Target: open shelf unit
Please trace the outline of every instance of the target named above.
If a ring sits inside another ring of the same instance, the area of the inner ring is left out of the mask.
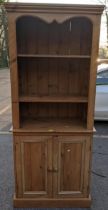
[[[81,129],[81,121],[82,123],[82,128],[86,127],[86,123],[87,119],[86,114],[87,104],[85,103],[72,103],[64,102],[66,103],[56,102],[50,102],[52,103],[47,102],[41,103],[43,102],[33,102],[35,103],[29,102],[20,102],[20,119],[21,127],[26,128],[23,126],[26,126],[26,119],[27,121],[27,125],[30,125],[30,128],[34,129],[34,127],[37,131],[36,127],[37,125],[39,130],[39,125],[40,125],[41,128],[41,123],[47,126],[48,122],[50,122],[49,125],[49,130],[50,128],[50,124],[51,124],[55,127],[54,123],[57,123],[58,120],[58,123],[59,127],[61,122],[61,128],[64,123],[66,118],[66,124],[68,127],[68,123],[69,121],[69,125],[73,126],[73,131],[76,126],[76,130],[80,129],[79,128],[79,124]],[[63,119],[63,123],[62,125],[62,121]],[[32,125],[33,123],[36,125]],[[51,122],[52,119],[52,124]],[[75,126],[74,124],[75,121]],[[78,129],[77,127],[78,124]],[[77,121],[78,123],[76,123]],[[38,123],[39,121],[39,124]],[[31,126],[30,124],[31,123]],[[52,129],[53,131],[53,128]],[[59,128],[58,129],[59,131]],[[62,129],[63,131],[63,128]]]
[[[83,55],[90,56],[91,52],[91,45],[92,39],[91,35],[92,31],[92,25],[88,18],[82,17],[69,18],[61,23],[59,23],[56,21],[52,21],[51,23],[47,23],[43,20],[37,17],[35,18],[31,16],[24,16],[24,17],[18,20],[16,29],[17,33],[17,44],[18,54],[31,54],[42,55],[46,54],[53,55],[71,55],[69,56],[75,55],[79,56]]]
[[[46,102],[63,103],[67,102],[72,103],[78,102],[76,103],[87,103],[88,101],[89,84],[90,70],[90,59],[80,58],[59,58],[59,56],[53,59],[51,56],[51,58],[37,57],[36,58],[32,57],[25,58],[25,57],[18,58],[18,63],[19,87],[19,101],[22,102]]]
[[[9,44],[11,77],[12,95],[13,133],[15,177],[15,187],[14,206],[19,208],[26,207],[47,208],[86,207],[90,207],[91,199],[89,194],[90,176],[90,168],[93,128],[94,117],[93,119],[95,96],[96,74],[96,61],[97,57],[99,36],[100,16],[103,10],[103,6],[89,5],[36,4],[10,3],[5,5],[8,12],[9,24]]]
[[[70,18],[61,23],[54,21],[50,23],[47,23],[37,17],[26,16],[18,19],[16,26],[17,42],[17,60],[18,64],[19,86],[19,102],[23,103],[24,109],[28,106],[26,103],[29,103],[29,107],[32,106],[35,108],[37,105],[41,107],[41,113],[43,113],[44,106],[45,102],[50,111],[52,106],[56,106],[55,107],[52,112],[53,113],[57,106],[63,107],[63,106],[67,107],[68,102],[72,113],[72,111],[74,106],[79,107],[78,110],[81,109],[80,112],[84,112],[84,116],[87,114],[88,104],[88,94],[89,90],[90,70],[91,50],[92,36],[92,24],[87,18],[81,17]],[[21,125],[21,117],[20,113],[20,127]],[[74,118],[77,117],[77,110]],[[20,106],[19,105],[19,112],[21,113]],[[87,127],[87,119],[86,123],[85,127]],[[72,122],[73,128],[75,124]],[[84,119],[82,117],[82,124]],[[64,113],[66,112],[64,107]],[[47,114],[45,118],[48,118]],[[37,124],[32,127],[36,127]],[[29,112],[28,117],[29,119]],[[61,120],[62,123],[62,117]]]

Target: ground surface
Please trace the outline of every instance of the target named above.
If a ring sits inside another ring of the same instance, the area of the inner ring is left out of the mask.
[[[0,70],[0,132],[7,131],[10,129],[11,125],[11,99],[10,95],[11,97],[10,84],[10,74],[8,69],[4,69],[6,70]]]
[[[9,70],[0,70],[0,210],[18,210],[18,208],[13,208],[12,201],[13,194],[14,190],[14,185],[13,164],[13,156],[12,139],[12,135],[9,131],[11,127],[12,123],[11,116],[11,106],[10,101],[11,103],[10,94],[10,87]],[[95,122],[96,132],[94,135],[93,144],[93,157],[91,173],[92,177],[91,187],[92,201],[92,207],[88,210],[108,210],[108,122]],[[78,208],[64,209],[62,208],[62,210],[85,210],[83,209]],[[40,210],[35,208],[31,208],[26,209],[26,207],[25,210],[35,210]],[[20,208],[19,210],[20,210],[24,210],[24,209]],[[47,210],[49,209],[45,209],[43,210]],[[58,210],[60,209],[55,209]],[[84,209],[87,210],[89,209]]]

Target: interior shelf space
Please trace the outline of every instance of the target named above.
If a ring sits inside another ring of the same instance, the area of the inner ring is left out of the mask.
[[[53,119],[53,121],[51,117],[51,119],[47,118],[43,118],[39,119],[23,119],[22,123],[21,124],[21,130],[28,132],[32,130],[32,131],[37,132],[50,132],[48,133],[55,132],[76,132],[74,131],[78,132],[87,131],[86,127],[86,123],[80,119],[70,118],[72,119],[67,118],[61,119]]]
[[[50,132],[52,130],[57,132],[58,131],[62,132],[63,130],[68,132],[74,130],[78,130],[86,129],[86,124],[87,118],[86,120],[87,108],[87,104],[81,103],[35,103],[29,102],[31,103],[20,102],[19,106],[20,114],[20,128],[23,129],[31,129],[37,131],[48,131]]]
[[[60,23],[56,21],[55,20],[49,23],[37,17],[28,16],[24,16],[24,17],[19,18],[16,23],[17,45],[17,51],[19,55],[22,54],[30,54],[33,56],[34,54],[38,55],[43,54],[53,55],[55,56],[56,54],[61,56],[62,55],[87,55],[87,56],[91,55],[92,32],[93,26],[92,22],[87,18],[85,17],[78,17],[70,18]]]
[[[45,103],[51,102],[56,103],[67,103],[65,102],[72,103],[77,103],[75,102],[80,103],[86,103],[88,102],[88,98],[83,96],[43,96],[37,97],[39,96],[35,97],[37,96],[20,96],[19,101],[22,102],[38,102],[36,103],[40,102]]]
[[[37,96],[38,97],[42,97],[40,96],[46,97],[46,100],[54,100],[56,99],[52,97],[58,97],[59,100],[64,101],[63,96],[68,98],[69,102],[75,99],[85,101],[88,96],[89,87],[90,63],[90,59],[86,59],[84,58],[82,59],[78,58],[68,59],[68,60],[63,58],[59,59],[58,58],[52,59],[43,58],[42,60],[39,58],[36,59],[32,58],[24,59],[26,58],[18,58],[18,73],[19,79],[18,77],[19,85],[19,96],[25,96],[30,97],[28,96],[36,97],[36,98],[31,100],[37,100]],[[49,99],[48,97],[49,96],[53,99]],[[29,100],[31,98],[27,99],[25,100]],[[21,100],[22,97],[19,99]],[[70,98],[73,97],[73,99]],[[40,98],[38,99],[41,100]]]

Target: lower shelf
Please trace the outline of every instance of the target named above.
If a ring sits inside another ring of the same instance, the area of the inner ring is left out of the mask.
[[[22,121],[21,127],[21,131],[29,132],[33,131],[38,132],[75,132],[73,131],[78,132],[87,131],[86,126],[86,125],[82,120],[78,119],[52,119],[42,118],[44,119],[39,119],[35,120],[31,119],[27,120],[28,119]]]
[[[54,199],[56,198],[52,199],[51,198],[49,199],[45,199],[39,198],[41,199],[20,198],[16,198],[14,195],[14,207],[21,208],[36,208],[34,207],[39,208],[37,207],[44,208],[69,208],[73,207],[74,208],[89,208],[91,205],[91,196],[90,196],[87,198],[79,198],[63,199]]]

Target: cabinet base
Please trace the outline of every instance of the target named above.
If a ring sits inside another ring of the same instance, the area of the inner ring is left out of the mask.
[[[59,199],[53,199],[47,198],[43,199],[41,198],[37,199],[31,198],[16,198],[14,195],[14,207],[21,208],[32,208],[36,207],[45,208],[54,208],[52,207],[57,208],[57,207],[60,208],[69,208],[73,207],[80,208],[78,207],[83,208],[89,208],[91,204],[91,196],[90,196],[87,198],[73,198],[67,199],[63,198]]]

